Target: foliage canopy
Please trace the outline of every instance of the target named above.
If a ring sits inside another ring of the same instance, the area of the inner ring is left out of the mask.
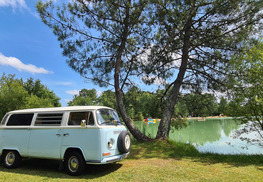
[[[258,0],[249,1],[245,0],[181,0],[167,0],[163,1],[155,0],[150,1],[142,0],[105,0],[101,1],[93,0],[75,0],[67,4],[58,5],[56,10],[54,4],[50,1],[44,3],[40,1],[36,4],[38,11],[43,22],[52,28],[60,43],[64,56],[68,57],[69,66],[86,78],[101,86],[114,86],[117,102],[122,118],[133,135],[140,140],[148,140],[148,138],[141,135],[132,124],[125,108],[123,97],[124,89],[134,85],[138,79],[152,85],[156,80],[162,80],[162,83],[167,85],[164,94],[168,94],[166,104],[163,108],[161,121],[156,138],[167,138],[169,134],[171,119],[182,88],[198,91],[205,90],[225,89],[226,73],[226,67],[232,55],[240,53],[246,40],[250,38],[251,34],[259,30],[262,13],[263,2]]]
[[[54,92],[49,90],[47,87],[42,84],[40,80],[35,80],[34,82],[33,78],[29,78],[25,83],[22,79],[19,79],[15,78],[15,75],[7,75],[3,74],[0,79],[0,118],[2,118],[6,112],[13,110],[30,108],[51,107],[58,107],[62,105],[59,102],[60,98],[56,96]]]
[[[239,75],[230,78],[231,88],[231,92],[230,96],[231,102],[229,103],[232,114],[238,117],[241,116],[244,122],[249,122],[246,127],[242,128],[238,134],[240,136],[247,133],[255,132],[259,139],[251,141],[248,137],[242,138],[252,143],[256,143],[263,146],[262,139],[263,141],[263,50],[263,43],[261,39],[259,42],[254,43],[254,45],[247,50],[245,54],[242,54],[233,58],[231,67],[230,68],[234,75]]]

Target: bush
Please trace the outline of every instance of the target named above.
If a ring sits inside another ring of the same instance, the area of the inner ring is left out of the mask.
[[[144,119],[143,114],[142,116],[142,112],[138,112],[135,116],[134,120],[137,121],[143,121]]]

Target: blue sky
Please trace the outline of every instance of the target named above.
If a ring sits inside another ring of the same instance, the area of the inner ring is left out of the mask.
[[[54,91],[57,96],[61,98],[60,103],[61,101],[62,106],[66,106],[68,101],[73,99],[73,95],[83,88],[90,89],[95,88],[99,93],[106,89],[104,88],[100,88],[91,83],[86,81],[66,64],[66,57],[62,57],[62,50],[59,46],[59,43],[56,38],[51,29],[44,24],[38,16],[35,6],[37,1],[35,0],[0,0],[0,76],[4,73],[9,74],[15,74],[17,78],[23,78],[25,82],[26,79],[32,77],[35,79],[41,79],[42,84],[46,85],[49,89]]]

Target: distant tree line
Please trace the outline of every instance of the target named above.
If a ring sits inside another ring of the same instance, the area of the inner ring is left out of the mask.
[[[50,107],[57,107],[61,106],[59,101],[60,99],[54,92],[50,90],[44,85],[43,85],[39,79],[35,80],[32,77],[26,80],[15,78],[15,75],[7,75],[3,74],[0,80],[0,117],[2,118],[5,113],[12,110],[31,108]],[[206,93],[201,94],[199,93],[189,93],[185,94],[181,94],[178,102],[175,107],[173,117],[176,118],[184,118],[189,116],[196,117],[201,117],[224,114],[228,116],[232,114],[227,112],[231,110],[229,104],[226,99],[222,97],[219,103],[214,94]],[[167,97],[161,97],[164,95],[165,89],[159,89],[154,92],[140,90],[139,88],[134,86],[127,91],[123,96],[126,109],[129,117],[134,120],[141,120],[148,117],[157,118],[161,118],[162,114],[162,109],[167,101]],[[115,92],[110,90],[107,90],[101,93],[98,97],[96,89],[83,89],[76,95],[74,95],[72,101],[68,101],[68,106],[85,105],[104,105],[118,110]]]
[[[54,92],[50,90],[44,85],[43,85],[39,79],[35,80],[32,78],[27,79],[27,81],[23,81],[23,79],[19,79],[15,78],[15,75],[10,75],[12,74],[7,75],[3,74],[0,79],[0,118],[2,118],[6,112],[13,110],[24,109],[29,108],[52,107],[57,107],[61,106],[60,101],[59,103],[60,98],[56,96]]]
[[[214,94],[208,93],[188,93],[186,94],[181,94],[178,102],[174,110],[173,117],[178,117],[182,118],[190,116],[195,117],[203,117],[224,114],[232,114],[227,112],[229,106],[227,100],[222,96],[219,101]],[[141,120],[141,118],[145,118],[149,117],[156,118],[160,118],[162,115],[162,108],[165,104],[167,102],[167,98],[161,97],[166,90],[158,89],[156,92],[142,91],[137,87],[132,87],[123,95],[124,99],[124,103],[127,110],[128,116],[134,120]],[[73,100],[67,103],[69,106],[80,105],[102,105],[110,107],[117,109],[117,105],[114,91],[108,90],[104,91],[100,96],[97,96],[97,91],[94,89],[86,90],[88,89],[82,89],[78,95],[74,95]]]

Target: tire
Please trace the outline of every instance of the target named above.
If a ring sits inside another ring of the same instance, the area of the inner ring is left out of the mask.
[[[10,169],[18,167],[21,164],[22,158],[18,152],[16,151],[5,151],[2,156],[2,160],[4,167]]]
[[[75,176],[80,175],[83,171],[85,167],[85,161],[81,153],[76,151],[72,151],[67,154],[64,163],[64,168],[69,175]]]
[[[130,151],[131,143],[131,139],[130,135],[127,131],[123,131],[119,134],[117,143],[118,149],[121,153],[128,153]]]

